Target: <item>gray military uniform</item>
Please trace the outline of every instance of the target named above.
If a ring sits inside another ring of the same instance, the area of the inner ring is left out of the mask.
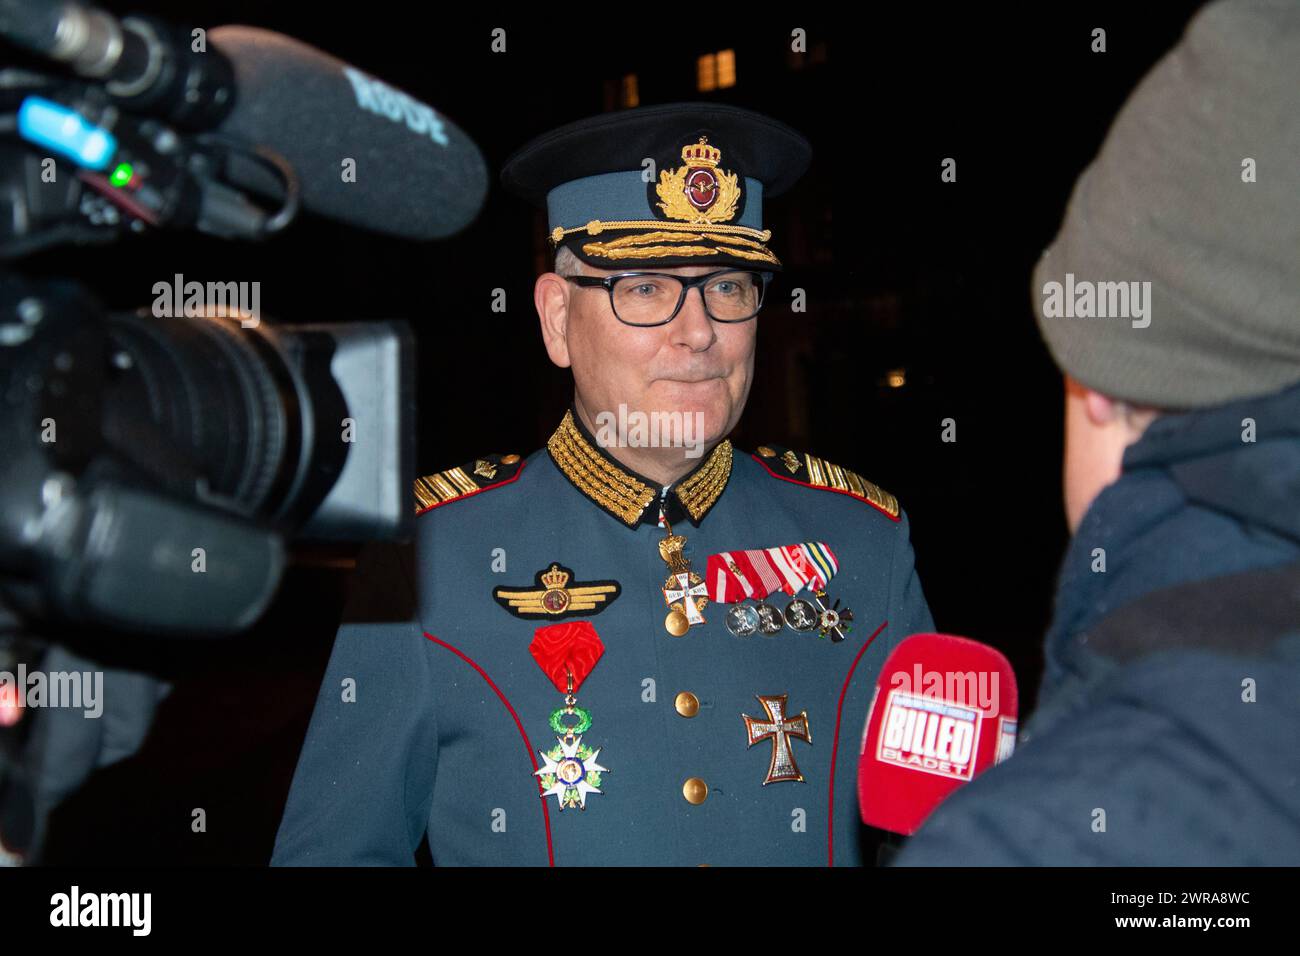
[[[670,491],[665,498],[674,532],[685,535],[693,569],[703,575],[708,554],[821,540],[833,549],[840,567],[826,591],[854,613],[854,625],[842,642],[785,628],[779,634],[736,637],[723,625],[728,605],[707,604],[703,622],[676,638],[665,631],[667,567],[657,548],[666,533],[653,518],[621,518],[568,477],[547,448],[520,460],[495,456],[417,482],[423,504],[413,548],[376,550],[351,613],[338,632],[277,837],[272,865],[408,865],[426,832],[435,865],[812,865],[863,864],[855,782],[860,742],[879,668],[901,638],[934,626],[913,565],[907,520],[891,497],[856,475],[810,456],[762,448],[753,456],[724,445],[725,484],[694,520]],[[564,618],[591,622],[605,650],[576,695],[593,720],[583,742],[600,749],[601,792],[586,794],[584,811],[539,796],[539,752],[557,745],[547,718],[563,701],[528,649],[544,618],[522,617],[494,598],[494,591],[526,589],[553,563],[572,571],[570,586],[616,581],[620,591],[590,611]],[[768,739],[749,748],[744,715],[767,719],[757,696],[787,695],[789,718],[806,712],[812,742],[788,739],[803,780],[764,783],[774,743]],[[699,468],[716,467],[723,456],[716,449]]]

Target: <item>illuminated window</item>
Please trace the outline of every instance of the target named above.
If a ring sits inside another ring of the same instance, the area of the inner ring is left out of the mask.
[[[718,51],[716,60],[717,68],[717,84],[720,89],[734,86],[736,82],[735,57],[734,50]]]
[[[698,57],[697,68],[697,86],[699,91],[710,91],[716,89],[716,56],[712,54],[706,54]]]
[[[697,87],[699,91],[704,92],[735,86],[736,80],[735,51],[730,49],[702,55],[697,60]]]
[[[639,98],[637,74],[626,74],[622,80],[622,93],[621,98],[623,108],[629,108],[639,106]]]

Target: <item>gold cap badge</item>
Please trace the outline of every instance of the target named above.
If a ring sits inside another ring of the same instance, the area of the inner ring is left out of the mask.
[[[662,170],[655,190],[661,201],[657,205],[669,219],[698,223],[726,222],[734,218],[741,190],[736,173],[718,169],[722,154],[720,149],[707,143],[707,137],[700,137],[699,142],[682,148],[681,155],[684,164],[674,171]]]

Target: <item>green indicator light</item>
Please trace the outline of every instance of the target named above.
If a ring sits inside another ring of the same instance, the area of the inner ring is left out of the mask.
[[[120,163],[115,167],[110,176],[110,183],[116,187],[121,187],[129,183],[133,175],[133,169],[129,163]]]

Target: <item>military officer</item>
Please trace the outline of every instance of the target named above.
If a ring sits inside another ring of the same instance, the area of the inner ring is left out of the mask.
[[[717,104],[680,104],[630,110],[575,123],[535,139],[506,162],[504,184],[546,208],[558,268],[536,280],[535,300],[549,357],[574,373],[574,400],[544,447],[527,456],[490,454],[416,481],[417,534],[412,548],[372,548],[327,668],[278,834],[272,863],[277,865],[410,864],[424,835],[436,865],[814,865],[863,863],[855,788],[860,739],[880,664],[899,639],[933,625],[913,564],[907,518],[894,497],[850,469],[777,443],[742,452],[726,440],[743,410],[752,375],[756,324],[769,279],[782,268],[762,223],[762,200],[789,187],[807,167],[812,150],[800,133],[754,112]]]

